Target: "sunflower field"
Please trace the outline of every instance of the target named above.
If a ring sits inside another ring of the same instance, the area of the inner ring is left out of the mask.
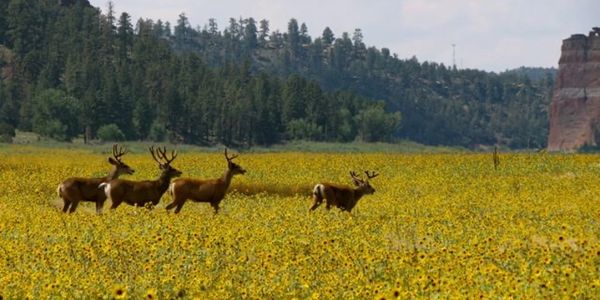
[[[123,205],[115,210],[109,210],[110,200],[106,201],[102,215],[96,215],[93,203],[82,203],[74,214],[65,214],[55,189],[61,181],[72,176],[104,176],[112,167],[106,161],[108,154],[79,149],[61,149],[24,146],[2,146],[0,169],[0,299],[77,298],[130,299],[217,299],[240,298],[269,299],[331,299],[482,298],[596,298],[600,293],[600,159],[599,155],[530,153],[500,154],[500,164],[495,171],[491,154],[458,153],[448,154],[375,154],[241,153],[236,162],[248,171],[245,175],[236,176],[218,214],[206,203],[187,202],[179,214],[168,213],[164,208],[172,200],[166,194],[154,210]],[[379,176],[370,181],[376,193],[363,197],[351,213],[320,207],[309,214],[312,188],[318,182],[351,183],[349,173],[352,169],[364,175],[365,170],[379,172]],[[226,162],[221,152],[182,151],[171,165],[184,172],[182,177],[217,178],[225,171]],[[158,178],[159,171],[149,152],[126,154],[122,160],[136,170],[134,175],[121,177],[138,180]]]

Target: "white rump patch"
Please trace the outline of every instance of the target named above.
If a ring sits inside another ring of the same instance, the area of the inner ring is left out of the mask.
[[[172,197],[173,195],[175,184],[175,182],[171,182],[173,183],[170,183],[168,190],[169,195]]]
[[[110,183],[101,183],[98,188],[102,189],[103,187],[104,191],[104,192],[107,198],[111,198],[110,194],[111,188],[111,187]]]
[[[323,198],[324,196],[323,194],[324,188],[323,184],[316,184],[313,190],[313,194],[316,195],[317,195]]]
[[[57,189],[57,193],[60,198],[62,198],[62,192],[64,188],[64,186],[62,182],[61,184],[59,184]]]

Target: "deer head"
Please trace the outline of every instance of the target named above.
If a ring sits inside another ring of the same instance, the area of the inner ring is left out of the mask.
[[[162,172],[161,176],[166,176],[164,177],[172,178],[180,176],[182,172],[172,167],[170,164],[177,156],[177,152],[173,149],[171,153],[171,158],[168,158],[166,152],[166,147],[161,148],[159,147],[155,149],[152,145],[149,150],[154,160],[159,164],[159,168]]]
[[[367,174],[367,178],[368,179],[364,180],[357,175],[354,171],[351,171],[350,174],[354,184],[357,188],[362,190],[365,194],[372,194],[376,191],[375,190],[370,184],[368,180],[376,177],[380,174],[375,173],[374,171],[369,174],[369,171],[365,171],[366,176]]]
[[[239,156],[237,155],[228,156],[227,148],[225,148],[224,153],[226,159],[228,163],[228,169],[233,175],[240,174],[245,174],[246,172],[247,171],[237,164],[231,161]]]
[[[127,174],[132,175],[135,171],[129,166],[122,161],[121,162],[121,157],[128,152],[122,147],[117,144],[113,144],[113,157],[108,157],[108,162],[114,166],[117,174]]]

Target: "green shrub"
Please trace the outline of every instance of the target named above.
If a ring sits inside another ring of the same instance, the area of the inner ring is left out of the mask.
[[[109,124],[103,126],[99,128],[97,132],[97,136],[100,140],[104,142],[111,141],[121,141],[125,140],[125,136],[124,134],[116,124]]]
[[[0,123],[0,142],[3,143],[10,143],[12,142],[12,138],[15,137],[15,129],[12,125],[5,123]]]
[[[164,125],[159,122],[155,120],[152,124],[150,130],[149,134],[148,136],[151,141],[156,142],[161,142],[165,141],[167,135],[167,131]]]

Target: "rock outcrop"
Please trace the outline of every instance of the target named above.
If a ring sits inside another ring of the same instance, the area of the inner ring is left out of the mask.
[[[561,56],[559,62],[559,68],[550,109],[548,151],[569,151],[576,150],[584,145],[597,146],[600,142],[600,28],[595,27],[588,36],[581,34],[576,34],[567,39],[563,40]]]

